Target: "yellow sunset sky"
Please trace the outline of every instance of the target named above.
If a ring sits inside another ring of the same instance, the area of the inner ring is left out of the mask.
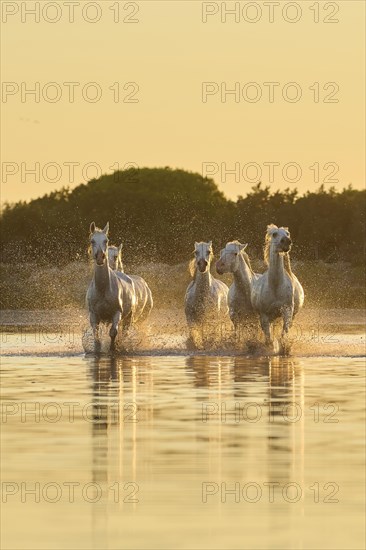
[[[152,167],[167,166],[210,174],[229,198],[246,194],[258,178],[276,188],[297,187],[301,192],[318,188],[321,183],[341,188],[351,183],[356,188],[363,188],[365,179],[364,86],[365,5],[363,1],[312,2],[245,2],[155,1],[133,2],[72,2],[74,22],[70,22],[71,6],[66,2],[29,2],[1,2],[2,90],[2,186],[1,201],[28,200],[65,186],[73,187],[94,176],[130,164]],[[74,82],[74,103],[69,100],[70,86],[63,83]],[[40,90],[38,98],[24,92],[37,86]],[[28,11],[39,9],[39,23]],[[100,100],[92,103],[96,90],[102,93]],[[236,86],[237,94],[220,95]],[[239,10],[234,14],[224,14],[225,8]],[[52,102],[53,96],[61,91],[60,101]],[[212,92],[203,99],[202,88]],[[225,175],[225,167],[238,172]],[[275,95],[270,102],[271,81]],[[297,102],[291,100],[295,94],[302,95]],[[37,163],[36,174],[28,173]],[[257,93],[258,102],[251,101]]]

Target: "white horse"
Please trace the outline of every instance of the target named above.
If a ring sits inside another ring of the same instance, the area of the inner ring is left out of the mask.
[[[212,241],[208,242],[196,242],[194,251],[195,257],[190,263],[190,271],[193,278],[186,290],[185,301],[185,313],[187,322],[191,332],[191,336],[194,340],[194,332],[199,326],[211,321],[217,321],[228,313],[227,297],[228,295],[228,288],[226,284],[214,278],[210,272],[210,266],[213,256]]]
[[[291,269],[289,255],[292,243],[288,229],[283,227],[279,228],[272,224],[267,227],[264,256],[268,269],[261,277],[253,282],[252,293],[252,306],[259,313],[261,325],[267,344],[273,346],[273,333],[272,324],[278,317],[283,319],[282,339],[284,338],[292,324],[293,318],[302,306],[304,301],[304,293],[301,285]]]
[[[93,259],[95,263],[93,278],[87,291],[86,300],[89,311],[91,326],[93,330],[95,350],[99,354],[101,347],[99,335],[99,326],[101,322],[112,325],[109,333],[111,338],[111,350],[115,350],[115,341],[118,331],[119,322],[123,321],[123,331],[127,330],[131,323],[135,307],[135,295],[133,285],[121,280],[109,266],[107,259],[108,251],[108,240],[109,222],[103,230],[96,227],[93,221],[90,226],[90,247]]]
[[[253,281],[259,279],[260,275],[253,272],[248,255],[245,251],[247,244],[242,244],[238,241],[233,241],[227,243],[224,249],[221,250],[220,257],[216,264],[216,272],[221,275],[229,272],[233,274],[233,282],[229,289],[228,297],[229,311],[230,318],[234,326],[236,331],[245,328],[250,324],[257,323],[257,316],[252,306],[251,297]]]
[[[125,275],[122,260],[122,243],[119,247],[111,246],[108,249],[108,259],[110,268],[114,270],[119,278],[129,283],[133,282],[136,299],[136,304],[133,321],[135,322],[143,322],[149,315],[153,306],[153,300],[151,290],[146,282],[142,277],[135,275],[129,275],[131,276]]]

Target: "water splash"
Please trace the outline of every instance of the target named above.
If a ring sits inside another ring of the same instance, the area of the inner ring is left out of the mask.
[[[277,347],[272,351],[265,346],[260,330],[255,337],[251,334],[236,336],[229,322],[218,326],[215,331],[204,329],[204,339],[199,347],[192,346],[183,313],[180,309],[170,309],[155,309],[147,322],[140,327],[133,328],[117,342],[117,353],[123,355],[211,355],[226,356],[230,355],[258,357],[276,354],[299,356],[365,356],[365,334],[364,315],[361,310],[304,310],[295,322],[291,330],[285,347],[281,345],[277,334]],[[3,311],[1,318],[1,355],[63,355],[94,354],[93,337],[86,312],[82,310],[72,310],[28,311]],[[101,327],[102,354],[109,354],[110,339],[108,333],[109,327]]]

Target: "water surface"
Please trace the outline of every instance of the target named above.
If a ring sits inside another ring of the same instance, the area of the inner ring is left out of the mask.
[[[85,357],[78,339],[68,349],[56,331],[47,333],[48,344],[34,332],[3,334],[1,373],[2,515],[2,548],[7,549],[175,549],[273,549],[364,549],[364,419],[365,360],[361,353],[364,335],[352,316],[338,333],[337,355],[331,355],[323,341],[320,355],[309,345],[295,343],[291,357],[254,357],[225,353],[187,353],[180,343],[174,354],[159,348],[117,357]]]

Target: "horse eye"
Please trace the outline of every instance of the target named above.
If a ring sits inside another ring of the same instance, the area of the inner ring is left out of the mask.
[[[92,244],[95,244],[95,240],[93,238],[91,241]]]
[[[274,236],[276,238],[278,235],[277,231],[276,233],[275,231],[273,234],[273,238]]]

